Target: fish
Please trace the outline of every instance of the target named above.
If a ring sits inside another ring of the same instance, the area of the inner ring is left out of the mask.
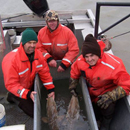
[[[56,103],[52,97],[49,97],[47,100],[47,106],[46,104],[47,114],[47,119],[46,117],[42,117],[42,121],[45,123],[48,123],[50,128],[50,130],[59,130],[58,121],[58,114],[57,110]]]
[[[80,108],[79,104],[78,97],[77,97],[73,95],[72,95],[68,108],[68,110],[64,119],[63,123],[62,124],[62,128],[63,126],[64,130],[73,130],[76,128],[74,128],[78,121],[80,115],[79,111],[80,113]]]
[[[84,125],[81,125],[81,122],[78,120],[80,115],[80,108],[79,104],[78,97],[77,97],[73,95],[72,95],[71,99],[69,103],[67,112],[66,114],[62,116],[58,116],[58,113],[56,103],[52,97],[50,97],[48,98],[46,107],[47,111],[47,118],[46,120],[43,116],[42,120],[44,123],[48,123],[50,128],[50,130],[72,130],[76,129],[75,130],[80,126],[80,127]]]
[[[78,97],[77,97],[73,95],[72,95],[68,108],[67,115],[66,113],[66,118],[70,120],[75,120],[79,119],[79,114],[80,116],[79,111],[80,113],[80,108],[79,104]]]
[[[88,124],[88,121],[83,120],[80,115],[80,107],[78,97],[81,98],[79,95],[77,96],[72,95],[68,108],[68,110],[65,118],[66,124],[66,128],[65,126],[64,130],[90,130],[90,128]]]

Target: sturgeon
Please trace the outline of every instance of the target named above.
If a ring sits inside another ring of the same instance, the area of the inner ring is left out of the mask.
[[[43,117],[42,120],[44,123],[48,123],[51,130],[59,130],[58,121],[58,114],[56,104],[53,98],[51,97],[50,96],[47,100],[47,106],[46,104],[47,114],[47,118]]]
[[[78,99],[78,97],[76,97],[73,95],[72,95],[68,108],[68,110],[64,120],[62,124],[63,127],[64,125],[64,129],[67,130],[74,130],[75,129],[75,125],[77,124],[80,114],[79,115],[80,109]]]
[[[66,116],[67,119],[71,120],[75,120],[79,119],[79,113],[80,109],[78,99],[79,98],[72,95],[72,97],[69,104],[68,109]]]
[[[76,126],[75,125],[77,124],[79,117],[80,113],[79,115],[80,109],[78,99],[78,97],[72,96],[68,107],[68,111],[67,111],[66,115],[62,116],[62,118],[58,116],[58,114],[56,104],[52,97],[48,98],[47,103],[46,110],[47,108],[47,122],[46,122],[45,118],[42,118],[42,120],[45,124],[45,122],[47,123],[48,123],[51,130],[74,130]]]

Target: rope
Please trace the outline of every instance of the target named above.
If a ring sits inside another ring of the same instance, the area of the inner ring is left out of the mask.
[[[110,38],[107,39],[113,39],[120,36],[124,35],[128,33],[130,33],[130,31],[123,33]]]

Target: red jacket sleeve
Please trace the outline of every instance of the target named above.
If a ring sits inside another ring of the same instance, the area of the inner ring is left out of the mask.
[[[62,60],[62,63],[67,67],[68,67],[72,64],[79,53],[79,49],[77,40],[75,36],[71,30],[69,30],[67,34],[68,36],[67,35],[68,39],[68,51],[65,55]]]
[[[118,67],[113,71],[112,76],[114,80],[112,81],[116,84],[118,85],[116,86],[121,86],[125,91],[127,95],[129,95],[130,89],[130,75],[128,74],[122,61],[120,61],[120,65],[118,65]]]
[[[72,64],[70,73],[70,77],[74,79],[79,79],[81,75],[80,68],[79,70],[78,60],[81,58],[79,58]]]
[[[41,68],[40,71],[38,73],[42,82],[43,82],[43,84],[47,90],[55,88],[54,87],[54,86],[51,74],[50,73],[50,72],[47,62],[46,62],[44,57],[40,57],[42,58],[40,59],[43,66],[42,70]]]
[[[43,35],[43,32],[45,28],[43,28],[39,31],[38,36],[38,44],[37,42],[36,47],[41,53],[42,51],[42,54],[44,57],[47,62],[48,57],[49,58],[52,57],[43,46],[42,43],[42,39],[40,38],[45,38],[41,35]],[[46,30],[45,29],[45,31],[46,31]]]
[[[2,63],[2,68],[4,77],[4,81],[6,89],[15,95],[19,97],[19,96],[21,92],[22,89],[23,91],[23,93],[21,98],[27,99],[25,98],[27,98],[26,96],[27,94],[30,90],[22,86],[20,83],[18,74],[17,69],[13,64],[9,64],[10,62],[8,64],[8,59],[5,58]]]

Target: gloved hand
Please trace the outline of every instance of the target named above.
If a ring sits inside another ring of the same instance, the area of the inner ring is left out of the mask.
[[[105,109],[110,105],[113,101],[110,96],[106,93],[107,94],[104,94],[99,96],[98,95],[99,99],[97,102],[97,104],[100,108]]]
[[[79,79],[75,79],[71,78],[70,79],[69,89],[72,95],[77,96],[76,87],[79,81],[77,80]]]
[[[120,86],[118,87],[110,92],[110,91],[104,94],[99,96],[99,100],[97,101],[97,105],[103,109],[105,109],[113,102],[114,102],[119,99],[125,96],[126,94],[125,90],[121,87]]]
[[[73,89],[69,92],[76,97],[78,96],[78,92],[77,94],[76,89]]]

